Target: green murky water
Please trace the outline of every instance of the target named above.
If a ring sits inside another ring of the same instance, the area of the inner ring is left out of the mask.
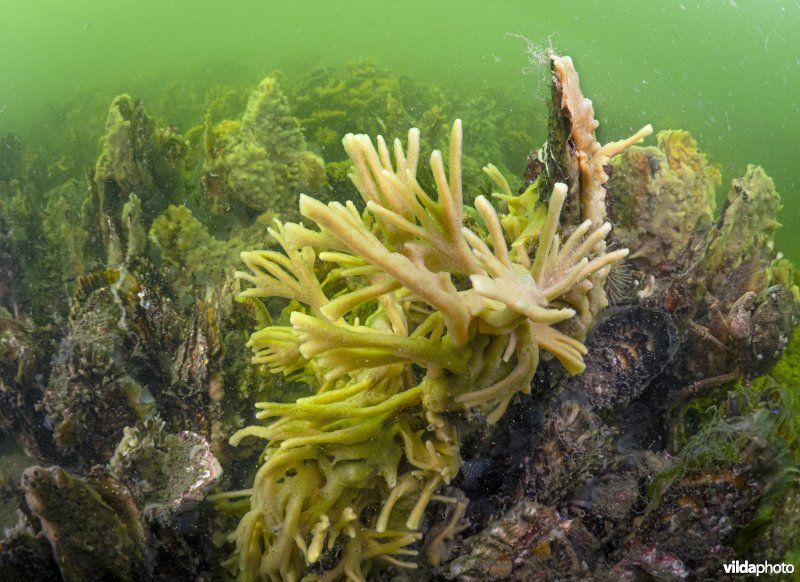
[[[148,109],[179,124],[183,102],[192,101],[189,93],[204,83],[239,80],[254,86],[262,75],[276,68],[292,75],[322,64],[335,65],[365,55],[411,75],[457,83],[464,93],[489,86],[504,87],[541,103],[547,89],[543,68],[530,67],[521,34],[540,46],[550,45],[575,59],[586,94],[592,97],[599,115],[601,141],[620,138],[649,121],[657,129],[678,127],[692,130],[700,145],[723,170],[722,197],[731,178],[743,174],[747,163],[760,163],[775,180],[784,202],[778,245],[797,261],[800,257],[800,203],[800,165],[796,164],[800,129],[800,5],[796,0],[748,1],[593,2],[589,1],[414,2],[319,1],[226,3],[180,0],[170,2],[142,1],[126,5],[88,0],[55,3],[41,0],[5,6],[0,29],[0,132],[16,131],[24,137],[47,139],[59,131],[59,118],[67,105],[92,99],[99,105],[91,110],[97,121],[86,134],[96,141],[108,101],[122,90],[144,99]],[[544,139],[544,129],[532,137],[532,146]]]

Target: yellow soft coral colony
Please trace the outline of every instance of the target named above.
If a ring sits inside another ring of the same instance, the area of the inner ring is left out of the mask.
[[[269,326],[251,335],[255,363],[267,365],[275,373],[294,374],[313,382],[317,394],[288,403],[259,402],[257,417],[265,423],[241,429],[231,440],[234,445],[250,435],[268,440],[251,493],[250,508],[232,537],[237,547],[229,565],[244,579],[296,580],[312,572],[323,579],[363,580],[377,559],[414,569],[418,534],[426,506],[431,500],[454,501],[435,494],[458,473],[461,461],[452,413],[469,411],[494,424],[517,393],[528,393],[541,348],[555,355],[571,374],[583,371],[584,344],[553,326],[574,318],[594,286],[586,282],[627,254],[626,250],[607,252],[602,242],[611,226],[590,218],[567,233],[558,223],[568,187],[557,183],[546,207],[536,214],[521,206],[497,172],[487,168],[501,187],[511,215],[519,208],[519,221],[502,220],[488,200],[480,195],[474,204],[488,231],[486,239],[464,226],[461,175],[462,124],[457,120],[452,127],[448,173],[440,151],[433,152],[430,162],[437,189],[435,200],[416,181],[420,131],[410,130],[405,151],[398,139],[393,143],[394,165],[387,144],[378,136],[376,147],[366,135],[347,135],[342,142],[354,166],[352,179],[367,206],[362,212],[351,202],[326,204],[302,195],[299,211],[319,229],[277,222],[269,233],[284,251],[261,250],[241,254],[249,270],[236,276],[254,285],[242,294],[251,297],[283,297],[304,305],[290,316],[291,326]],[[518,225],[534,214],[539,215],[537,236]]]

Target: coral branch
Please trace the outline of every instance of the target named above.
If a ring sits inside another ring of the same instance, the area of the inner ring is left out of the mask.
[[[254,362],[268,365],[271,370],[318,380],[317,394],[289,403],[259,402],[257,418],[268,424],[248,427],[233,435],[233,445],[250,436],[269,441],[253,490],[250,509],[236,533],[240,572],[267,578],[299,578],[304,565],[337,560],[325,575],[363,579],[362,563],[378,558],[400,567],[416,567],[408,558],[417,554],[407,546],[416,541],[426,508],[442,484],[448,484],[460,469],[458,413],[468,409],[489,424],[497,423],[518,393],[529,393],[542,349],[553,354],[570,374],[583,371],[585,319],[604,297],[590,297],[597,280],[628,251],[605,252],[605,239],[611,228],[596,212],[569,231],[561,223],[569,188],[557,182],[546,206],[538,202],[535,187],[516,197],[494,166],[486,167],[510,212],[501,219],[489,200],[479,195],[474,205],[487,230],[466,228],[461,178],[462,127],[456,120],[450,136],[449,172],[439,150],[429,158],[437,195],[431,198],[416,180],[420,132],[410,130],[406,152],[398,140],[393,143],[394,166],[385,140],[350,134],[342,140],[355,168],[351,177],[367,206],[362,214],[352,202],[326,204],[301,195],[300,213],[320,230],[292,224],[269,231],[284,250],[242,254],[251,272],[236,274],[255,286],[244,294],[259,297],[279,296],[302,301],[311,311],[291,313],[291,327],[271,326],[252,334],[249,346],[255,351]],[[317,260],[332,266],[322,284],[316,277]],[[610,145],[598,155],[612,155],[631,140]],[[322,289],[338,289],[338,295],[328,298]]]

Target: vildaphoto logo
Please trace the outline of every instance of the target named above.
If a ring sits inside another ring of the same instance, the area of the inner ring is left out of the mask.
[[[746,560],[741,562],[737,560],[722,566],[726,574],[755,574],[756,576],[778,574],[794,574],[795,568],[793,564],[780,563],[772,564],[767,562],[759,563],[751,563]]]

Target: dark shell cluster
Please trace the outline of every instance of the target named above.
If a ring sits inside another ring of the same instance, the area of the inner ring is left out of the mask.
[[[654,379],[660,375],[673,359],[678,348],[677,330],[669,314],[662,310],[632,306],[627,308],[609,309],[587,338],[586,370],[581,374],[570,378],[564,389],[563,397],[587,402],[592,410],[599,411],[614,409],[626,405],[641,395]]]
[[[467,439],[465,473],[456,481],[473,501],[466,511],[465,539],[441,571],[448,580],[683,580],[720,579],[724,565],[736,559],[784,561],[798,552],[798,422],[796,390],[799,306],[798,279],[791,264],[780,257],[772,244],[778,200],[772,182],[759,167],[750,166],[745,176],[734,182],[722,212],[713,210],[719,174],[687,132],[662,132],[657,147],[635,147],[613,160],[606,192],[616,221],[613,245],[632,248],[629,260],[606,284],[614,306],[601,314],[586,339],[585,372],[567,379],[556,365],[540,366],[532,386],[533,399],[511,410],[494,432]],[[529,158],[530,182],[548,171],[540,153]],[[567,121],[551,120],[551,136],[563,132]],[[780,366],[782,377],[783,385],[771,377]],[[685,216],[697,221],[687,230]]]

